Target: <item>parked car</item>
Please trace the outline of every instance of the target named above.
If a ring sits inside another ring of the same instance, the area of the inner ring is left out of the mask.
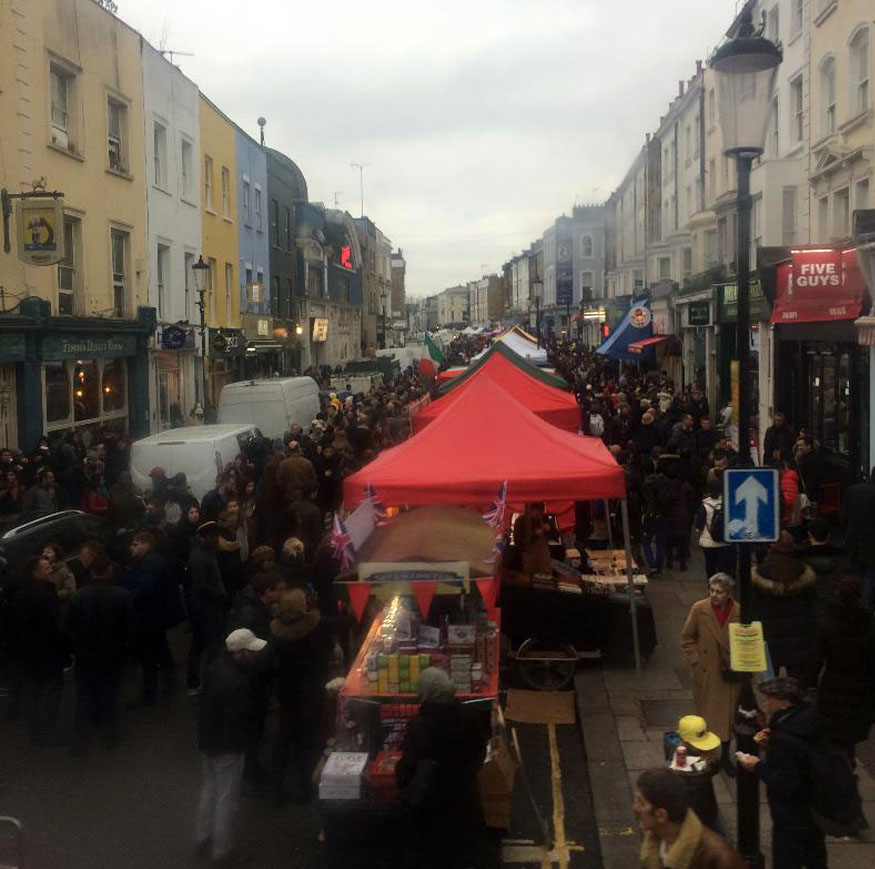
[[[65,510],[41,517],[15,527],[5,532],[0,539],[0,546],[11,570],[17,570],[29,557],[40,554],[48,542],[54,541],[60,544],[66,553],[73,555],[81,544],[87,540],[96,539],[108,543],[112,532],[106,521],[100,517],[78,510]]]
[[[150,487],[150,471],[159,466],[169,478],[180,472],[185,473],[190,493],[200,500],[214,487],[217,476],[225,466],[246,450],[247,440],[262,433],[253,424],[215,424],[172,429],[135,441],[131,446],[130,469],[132,483],[145,493]]]
[[[311,377],[288,377],[234,382],[224,386],[219,399],[217,420],[219,424],[246,424],[258,427],[266,438],[280,439],[292,424],[300,425],[306,432],[320,409],[319,387]]]

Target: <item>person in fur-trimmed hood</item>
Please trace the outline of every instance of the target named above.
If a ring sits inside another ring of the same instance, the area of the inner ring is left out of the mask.
[[[764,634],[775,671],[783,666],[791,676],[797,679],[804,690],[815,685],[821,662],[816,617],[815,572],[794,554],[793,538],[787,531],[783,531],[779,540],[771,545],[765,559],[752,570],[753,599],[752,603],[753,619],[762,621]]]

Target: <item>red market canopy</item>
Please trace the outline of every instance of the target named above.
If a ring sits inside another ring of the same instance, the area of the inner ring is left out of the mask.
[[[627,346],[627,350],[633,353],[643,353],[646,348],[667,340],[672,336],[666,335],[653,335],[651,337],[631,343]]]
[[[491,378],[476,378],[457,400],[420,433],[404,443],[381,454],[372,463],[344,480],[344,501],[350,510],[364,498],[365,485],[372,484],[380,501],[387,505],[448,503],[485,509],[496,497],[500,484],[507,479],[507,505],[515,510],[532,501],[546,501],[553,513],[567,512],[572,501],[626,497],[623,469],[618,465],[600,439],[571,434],[545,422],[505,391],[497,388]]]
[[[547,384],[531,375],[501,354],[493,354],[468,378],[458,387],[431,404],[414,418],[414,431],[419,432],[440,415],[456,404],[474,383],[486,377],[501,389],[510,394],[540,418],[553,425],[573,433],[579,432],[581,419],[579,407],[575,398],[571,393]]]
[[[473,360],[466,370],[456,377],[440,386],[438,391],[441,395],[445,395],[467,381],[496,355],[500,355],[523,372],[543,383],[562,390],[568,390],[568,385],[566,381],[557,375],[551,374],[543,369],[531,364],[504,342],[500,341],[495,343],[490,347],[480,357]]]

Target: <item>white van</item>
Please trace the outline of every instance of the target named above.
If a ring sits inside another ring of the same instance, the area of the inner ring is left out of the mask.
[[[248,438],[259,433],[254,425],[216,424],[171,429],[136,441],[131,445],[130,469],[132,482],[140,491],[147,492],[151,487],[149,474],[153,468],[161,467],[169,478],[180,472],[185,473],[190,492],[199,500],[214,487],[217,475],[227,463],[231,462],[241,453]]]
[[[292,377],[242,381],[224,385],[219,399],[217,421],[221,424],[232,423],[256,425],[266,438],[279,439],[289,430],[291,424],[296,424],[308,431],[311,422],[320,410],[319,389],[317,384],[311,377]]]

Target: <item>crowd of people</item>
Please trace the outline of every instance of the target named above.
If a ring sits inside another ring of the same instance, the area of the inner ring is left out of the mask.
[[[332,678],[344,674],[342,618],[332,584],[340,568],[327,542],[331,515],[341,507],[343,479],[410,435],[410,406],[428,396],[434,385],[410,372],[366,395],[332,396],[306,431],[294,425],[279,443],[253,437],[200,501],[190,494],[185,476],[154,467],[148,492],[137,492],[130,480],[126,439],[106,431],[88,449],[75,431],[56,443],[44,438],[30,456],[0,450],[0,513],[8,521],[22,522],[75,506],[107,520],[107,539],[87,541],[73,554],[55,542],[22,565],[7,565],[3,593],[11,615],[13,711],[22,711],[33,744],[47,747],[59,741],[57,722],[64,670],[75,660],[76,717],[70,747],[84,753],[97,736],[109,747],[120,739],[118,704],[126,660],[135,660],[141,681],[138,705],[152,705],[177,690],[178,668],[166,633],[186,624],[185,688],[201,702],[198,736],[205,780],[196,824],[198,845],[220,861],[232,852],[231,824],[241,787],[281,802],[312,797],[312,777],[326,734],[324,714]],[[688,571],[694,538],[703,552],[708,596],[692,607],[680,639],[691,670],[695,708],[720,740],[717,766],[735,774],[729,751],[740,688],[729,670],[728,625],[740,619],[734,591],[735,550],[722,539],[722,471],[741,461],[728,413],[713,414],[701,389],[677,389],[664,372],[622,372],[580,344],[553,344],[549,358],[579,399],[582,433],[602,439],[625,470],[633,542],[654,581],[666,570]],[[781,469],[783,532],[779,541],[759,554],[754,572],[754,609],[764,628],[773,667],[785,680],[772,696],[788,703],[771,711],[770,738],[777,745],[784,720],[798,707],[853,760],[855,745],[868,736],[875,696],[875,646],[871,612],[875,597],[875,543],[869,529],[875,516],[875,479],[848,490],[841,547],[834,526],[814,516],[824,486],[831,482],[828,456],[804,429],[797,434],[780,412],[765,435],[762,460]],[[636,812],[650,814],[674,834],[697,835],[707,851],[718,847],[687,817],[687,806],[661,777],[639,779]],[[406,747],[422,752],[422,740],[445,741],[451,734],[439,722],[453,720],[459,740],[469,739],[448,688],[432,673],[434,701]],[[798,829],[798,815],[784,823],[772,751],[766,761],[748,761],[767,784],[776,825],[776,849],[808,841],[814,865],[823,839],[779,835]],[[619,513],[610,505],[579,508],[577,539],[588,540],[597,524],[613,523],[620,539]],[[448,349],[446,365],[465,363],[482,348],[484,338],[459,337]],[[482,746],[473,736],[465,743],[466,763],[452,774],[469,782],[482,757]],[[278,705],[278,725],[268,738],[265,725],[272,697]],[[809,785],[800,778],[793,800]]]

